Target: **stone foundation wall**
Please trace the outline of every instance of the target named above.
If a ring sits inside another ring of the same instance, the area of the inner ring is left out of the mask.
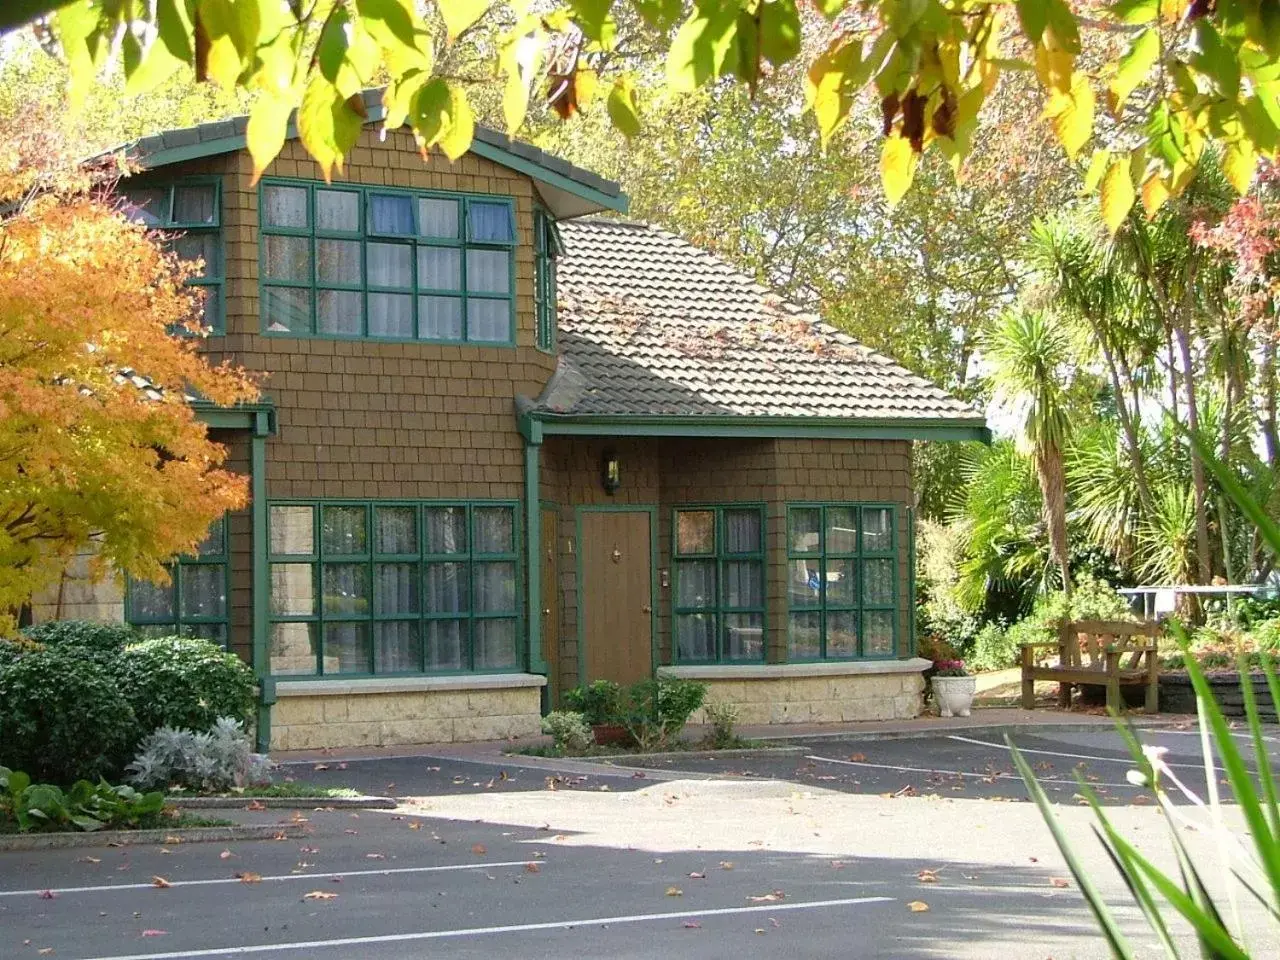
[[[493,688],[475,688],[485,677],[452,682],[456,688],[395,689],[394,681],[371,681],[369,691],[360,690],[360,680],[347,684],[337,681],[279,684],[271,716],[271,750],[301,750],[477,741],[536,736],[540,733],[540,691],[545,678],[521,675],[517,678],[500,677]]]

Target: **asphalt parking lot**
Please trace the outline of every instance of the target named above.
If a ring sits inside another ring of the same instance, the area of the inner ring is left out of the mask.
[[[480,762],[411,757],[296,764],[291,776],[403,797],[398,811],[235,811],[236,820],[288,823],[306,835],[286,840],[0,853],[0,957],[97,958],[101,960],[182,960],[200,957],[358,958],[481,957],[776,957],[1105,957],[1083,902],[1070,882],[1034,809],[1024,798],[999,737],[966,734],[963,738],[863,741],[817,738],[792,745],[796,750],[653,761],[650,772],[627,767],[557,770],[519,758]],[[1158,815],[1124,779],[1124,753],[1114,734],[1053,732],[1017,738],[1082,836],[1090,813],[1073,800],[1075,764],[1113,807],[1119,823],[1158,843]],[[1198,740],[1184,731],[1150,734],[1195,783]],[[1141,918],[1121,910],[1123,920],[1141,941]]]

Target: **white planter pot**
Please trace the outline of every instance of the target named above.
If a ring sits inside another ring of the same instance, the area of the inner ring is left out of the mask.
[[[934,677],[931,681],[933,692],[942,717],[958,716],[963,717],[970,716],[972,702],[976,687],[976,678],[971,676],[962,676],[958,677]]]

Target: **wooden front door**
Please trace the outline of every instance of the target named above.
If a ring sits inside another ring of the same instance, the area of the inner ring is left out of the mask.
[[[556,704],[561,691],[560,680],[559,609],[559,587],[556,557],[558,545],[557,511],[544,507],[541,511],[541,589],[542,593],[541,620],[541,632],[544,658],[549,670],[550,702]]]
[[[582,628],[582,655],[584,680],[608,679],[625,686],[653,675],[652,513],[642,508],[634,510],[585,511],[580,514],[580,578],[578,599]]]

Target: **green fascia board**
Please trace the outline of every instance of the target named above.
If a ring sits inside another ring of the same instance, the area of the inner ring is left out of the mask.
[[[626,194],[609,195],[542,165],[478,139],[473,140],[471,150],[474,154],[527,175],[608,210],[624,213],[629,211],[629,199]],[[247,148],[247,138],[243,134],[163,149],[139,158],[143,166],[148,169],[239,151]],[[381,121],[384,110],[377,108],[370,111],[366,124]],[[298,135],[295,123],[289,122],[286,133],[286,140],[296,139]]]
[[[275,406],[269,400],[251,404],[241,404],[231,407],[224,407],[205,401],[196,400],[191,403],[199,419],[212,429],[242,429],[251,430],[257,436],[267,436],[275,433],[277,428]]]
[[[750,438],[868,439],[991,442],[992,434],[983,419],[868,419],[862,420],[826,418],[709,416],[639,416],[563,415],[534,412],[526,415],[527,424],[522,423],[521,430],[528,438],[555,435]]]

